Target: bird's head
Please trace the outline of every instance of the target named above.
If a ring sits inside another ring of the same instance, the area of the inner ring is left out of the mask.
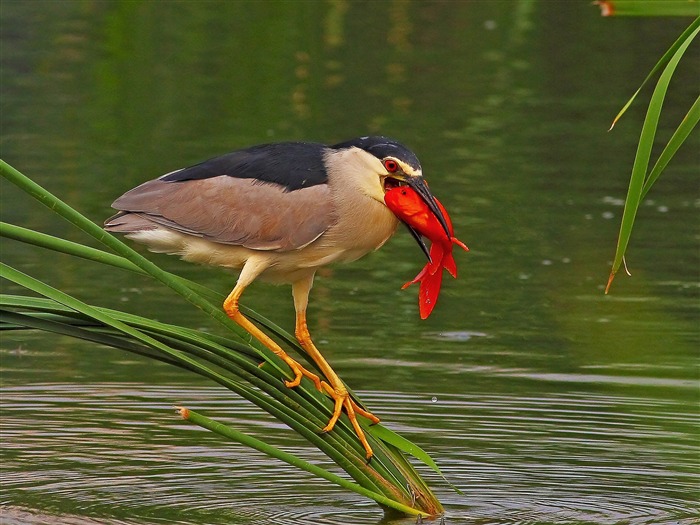
[[[449,237],[450,235],[448,225],[443,213],[438,206],[423,176],[420,162],[414,153],[404,145],[392,139],[381,136],[369,136],[358,138],[333,146],[333,149],[342,150],[348,148],[357,148],[367,155],[368,164],[372,171],[369,182],[375,190],[368,194],[384,205],[384,193],[393,187],[405,185],[409,186],[418,194],[438,220]],[[430,259],[429,252],[420,234],[408,224],[404,223],[425,254]]]

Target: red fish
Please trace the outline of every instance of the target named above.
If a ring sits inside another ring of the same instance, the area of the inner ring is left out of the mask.
[[[449,237],[437,216],[430,209],[422,197],[409,186],[400,186],[389,189],[384,196],[386,205],[399,219],[405,223],[414,231],[432,241],[430,249],[430,260],[416,277],[403,285],[403,289],[419,281],[419,309],[421,318],[426,319],[430,314],[435,306],[441,287],[443,268],[456,278],[457,274],[456,264],[452,253],[453,245],[457,245],[467,251],[467,246],[455,237],[452,223],[445,209],[437,199],[434,199],[445,220],[449,231]]]

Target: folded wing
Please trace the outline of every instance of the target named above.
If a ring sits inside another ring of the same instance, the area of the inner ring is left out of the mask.
[[[162,178],[147,182],[129,191],[117,199],[112,206],[120,212],[106,221],[105,226],[108,231],[127,233],[163,227],[223,244],[238,245],[253,249],[287,251],[304,247],[316,239],[332,225],[335,220],[327,183],[320,183],[291,191],[283,185],[251,178],[239,178],[225,175],[196,179],[169,181]]]

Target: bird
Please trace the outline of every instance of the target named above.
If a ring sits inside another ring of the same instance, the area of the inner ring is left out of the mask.
[[[315,274],[318,269],[332,263],[353,261],[383,246],[402,221],[385,205],[384,193],[398,186],[410,186],[426,204],[449,235],[447,222],[423,176],[421,165],[416,155],[399,141],[383,136],[363,136],[332,145],[313,142],[281,142],[256,145],[211,158],[189,167],[172,171],[129,190],[111,204],[117,213],[104,222],[105,231],[124,234],[152,251],[177,255],[186,261],[240,270],[236,283],[223,304],[223,309],[231,319],[281,358],[291,369],[294,379],[285,381],[286,387],[297,387],[305,376],[334,401],[333,413],[322,432],[331,432],[345,410],[369,461],[374,453],[357,419],[358,414],[376,425],[380,418],[358,405],[348,393],[348,389],[315,345],[309,332],[306,313]],[[301,347],[316,364],[324,378],[308,370],[284,351],[278,344],[240,312],[239,305],[242,294],[255,279],[291,284],[295,315],[295,335]],[[428,259],[430,255],[419,232],[404,222]]]

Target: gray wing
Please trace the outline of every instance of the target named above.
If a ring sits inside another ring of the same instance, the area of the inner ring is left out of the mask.
[[[238,245],[253,249],[286,251],[300,248],[315,240],[332,225],[335,220],[328,184],[319,184],[291,191],[278,184],[222,175],[202,179],[178,181],[154,180],[145,183],[119,197],[112,205],[119,213],[105,222],[107,231],[130,232],[152,229],[158,225],[223,244]]]

